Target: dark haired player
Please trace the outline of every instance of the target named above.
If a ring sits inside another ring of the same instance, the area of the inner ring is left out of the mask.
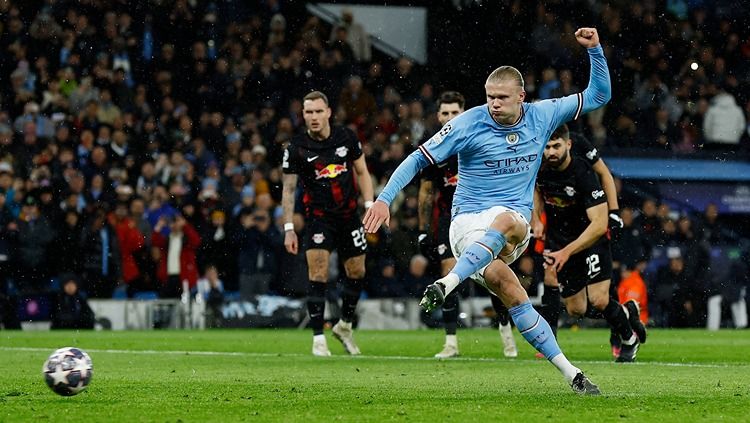
[[[635,330],[646,332],[639,318],[638,306],[634,301],[622,306],[610,293],[612,262],[608,234],[608,209],[606,195],[594,171],[586,161],[570,152],[572,145],[567,125],[561,125],[552,134],[545,148],[544,154],[545,162],[537,178],[534,213],[535,233],[543,231],[540,224],[542,207],[547,217],[545,263],[545,279],[555,278],[561,286],[561,296],[569,314],[583,317],[589,305],[602,313],[603,317],[621,338],[622,346],[617,362],[631,362],[635,360],[639,344]]]

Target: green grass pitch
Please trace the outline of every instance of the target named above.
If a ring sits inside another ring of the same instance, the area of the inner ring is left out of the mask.
[[[131,332],[0,332],[0,422],[253,422],[375,422],[392,421],[415,422],[639,422],[646,421],[692,423],[697,422],[750,421],[750,331],[652,330],[636,364],[613,364],[608,345],[608,330],[560,330],[560,343],[567,356],[601,386],[602,397],[582,397],[573,393],[550,363],[533,358],[533,349],[516,333],[521,353],[517,359],[502,359],[500,339],[495,330],[482,329],[459,331],[461,358],[439,361],[430,357],[442,347],[442,331],[359,331],[354,335],[365,356],[348,358],[339,343],[326,331],[333,358],[311,357],[311,334],[307,330],[155,331]],[[59,397],[46,387],[40,372],[43,362],[55,348],[72,345],[88,351],[94,362],[94,378],[88,389],[75,397]]]

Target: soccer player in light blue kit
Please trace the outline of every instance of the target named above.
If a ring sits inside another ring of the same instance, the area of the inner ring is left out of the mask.
[[[577,41],[588,50],[591,66],[589,85],[582,93],[532,104],[524,103],[525,94],[521,72],[511,66],[503,66],[492,71],[485,84],[487,105],[475,107],[452,120],[400,164],[375,202],[363,218],[366,232],[374,232],[390,218],[389,206],[397,193],[425,166],[443,161],[457,153],[459,163],[458,184],[453,201],[450,243],[458,262],[447,275],[428,286],[420,305],[428,311],[440,306],[446,297],[459,283],[470,277],[485,286],[505,303],[521,335],[558,368],[576,393],[596,395],[601,392],[579,369],[571,364],[561,351],[547,321],[534,310],[523,287],[508,265],[523,253],[530,239],[530,222],[535,182],[547,140],[558,126],[606,104],[611,96],[609,72],[596,28],[579,28],[575,34]]]

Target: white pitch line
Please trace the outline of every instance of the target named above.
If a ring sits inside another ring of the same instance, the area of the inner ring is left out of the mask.
[[[153,355],[182,355],[205,356],[254,357],[294,357],[307,358],[311,355],[298,353],[267,353],[245,352],[199,351],[159,350],[134,350],[112,349],[84,349],[90,353],[130,354]],[[542,359],[508,359],[481,357],[458,357],[442,360],[431,357],[362,355],[354,357],[346,355],[331,356],[331,359],[349,359],[353,360],[366,359],[441,362],[488,362],[511,363],[542,363]],[[687,363],[647,361],[645,362],[627,363],[626,366],[654,366],[700,368],[728,368],[749,366],[750,363]],[[58,348],[18,347],[0,347],[0,351],[52,352]],[[612,361],[596,360],[576,360],[576,363],[593,364],[616,364]]]

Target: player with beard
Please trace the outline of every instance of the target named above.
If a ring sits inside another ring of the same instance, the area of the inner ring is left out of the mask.
[[[446,161],[423,170],[420,181],[419,202],[419,243],[424,254],[429,257],[435,256],[440,262],[441,276],[446,276],[456,263],[449,241],[449,230],[451,218],[451,207],[458,179],[458,165],[457,156],[452,156]],[[459,310],[459,293],[457,289],[445,298],[442,308],[444,327],[446,334],[444,348],[434,356],[441,359],[459,356],[458,340],[456,335]],[[506,357],[517,357],[517,350],[507,309],[497,296],[489,295],[498,319],[500,333],[504,348],[503,352]],[[452,119],[464,112],[465,100],[461,93],[454,91],[447,91],[439,95],[437,117],[442,127]]]
[[[293,218],[297,184],[299,178],[303,191],[302,200],[304,205],[306,258],[309,271],[309,293],[307,303],[313,335],[312,353],[316,356],[331,356],[323,331],[325,300],[330,254],[335,248],[343,263],[346,276],[342,297],[341,319],[332,329],[333,335],[340,341],[350,355],[359,355],[360,351],[353,338],[352,324],[365,277],[365,255],[367,244],[357,208],[357,199],[360,189],[366,209],[372,205],[373,185],[360,144],[354,133],[345,127],[330,125],[331,110],[326,95],[315,90],[303,98],[303,117],[307,126],[304,133],[294,137],[284,153],[282,168],[284,173],[282,201],[285,235],[284,246],[290,254],[297,254],[299,246]]]
[[[594,171],[586,161],[570,153],[572,145],[567,125],[561,125],[551,136],[544,150],[545,163],[538,175],[532,224],[536,234],[544,233],[546,242],[545,259],[545,279],[554,278],[561,286],[561,296],[569,315],[581,317],[585,315],[589,305],[599,311],[621,339],[622,345],[617,362],[635,362],[639,341],[635,329],[645,334],[645,329],[639,319],[638,303],[629,302],[623,307],[610,293],[612,262],[608,234],[608,211],[606,195]],[[540,223],[542,207],[545,211],[547,220],[546,233]]]

